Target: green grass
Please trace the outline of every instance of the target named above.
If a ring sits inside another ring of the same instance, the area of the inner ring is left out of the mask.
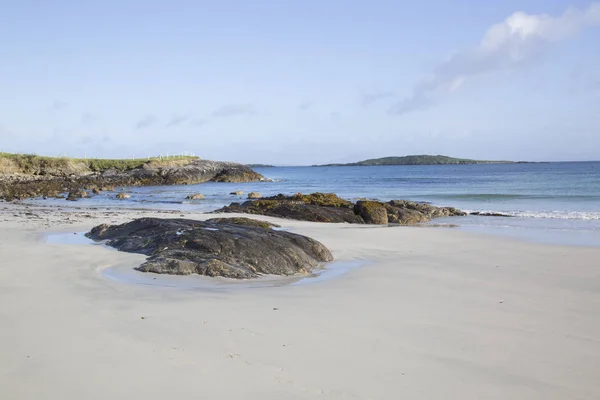
[[[41,156],[33,154],[17,154],[0,152],[0,173],[44,174],[59,170],[66,171],[78,171],[82,172],[86,171],[101,172],[110,169],[115,169],[121,171],[129,170],[141,167],[146,164],[151,164],[158,167],[162,164],[169,165],[184,165],[198,158],[194,156],[182,156],[154,157],[134,159],[114,159],[80,158],[56,157]]]

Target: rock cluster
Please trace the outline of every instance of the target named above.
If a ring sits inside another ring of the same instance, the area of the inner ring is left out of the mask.
[[[450,207],[437,207],[427,204],[401,200],[394,200],[387,202],[383,202],[371,200],[362,200],[355,203],[340,198],[336,195],[331,193],[316,193],[305,195],[299,193],[291,196],[279,195],[241,203],[235,203],[215,211],[213,213],[243,213],[264,215],[299,220],[318,222],[343,222],[363,224],[386,224],[390,223],[407,225],[420,223],[429,221],[430,219],[449,216],[462,216],[467,214],[457,209]]]
[[[264,274],[290,275],[300,273],[306,273],[325,262],[332,261],[333,257],[328,249],[318,241],[304,236],[288,232],[271,230],[272,224],[247,218],[220,218],[204,221],[181,219],[142,218],[120,225],[98,225],[85,235],[96,241],[107,240],[107,245],[123,251],[148,255],[147,261],[136,269],[145,272],[185,275],[196,274],[234,278],[252,278]]]

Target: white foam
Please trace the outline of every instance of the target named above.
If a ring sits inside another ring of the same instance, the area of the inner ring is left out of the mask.
[[[469,213],[473,212],[488,213],[499,213],[514,217],[532,218],[555,219],[578,220],[600,220],[600,212],[565,211],[503,211],[481,210],[464,210]]]

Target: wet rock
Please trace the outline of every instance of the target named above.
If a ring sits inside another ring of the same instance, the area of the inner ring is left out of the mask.
[[[93,188],[92,191],[94,194],[100,194],[100,192],[101,192],[99,188]]]
[[[264,215],[299,220],[319,222],[338,222],[365,223],[359,216],[355,215],[352,208],[353,204],[338,197],[332,194],[326,194],[316,193],[311,195],[306,195],[298,194],[291,196],[280,195],[251,201],[250,200],[243,203],[232,203],[231,205],[215,211],[215,213],[228,212]]]
[[[131,197],[131,195],[126,193],[121,192],[116,195],[116,198],[121,200],[123,199],[127,199]]]
[[[363,219],[365,223],[370,224],[388,224],[388,213],[385,207],[381,202],[370,201],[366,201],[359,201],[355,204],[354,209],[354,213],[358,215]]]
[[[512,215],[500,213],[492,212],[472,212],[468,215],[484,216],[495,217],[513,217]]]
[[[227,223],[239,225],[254,226],[265,228],[280,227],[280,225],[274,224],[269,222],[243,217],[234,217],[230,218],[214,218],[206,220],[206,222],[215,223],[222,223],[226,224]]]
[[[78,199],[85,198],[89,197],[89,193],[87,191],[83,190],[75,190],[77,191],[73,191],[69,192],[67,198],[65,199],[71,201],[75,201]]]
[[[215,213],[242,213],[262,215],[316,222],[343,222],[363,224],[385,224],[390,223],[408,225],[426,222],[434,218],[452,216],[467,215],[463,212],[453,207],[437,207],[427,204],[401,200],[395,200],[388,202],[382,202],[370,200],[360,200],[355,204],[330,193],[316,193],[305,195],[299,193],[291,196],[279,195],[241,203],[235,203],[215,211]]]
[[[235,191],[230,193],[231,195],[235,195],[239,196],[244,195],[244,191],[238,190],[239,191]]]
[[[186,197],[187,200],[200,200],[205,198],[205,196],[204,195],[200,193],[195,193],[197,194],[191,194],[187,196]]]
[[[256,192],[251,192],[248,194],[248,198],[251,199],[257,199],[262,198],[262,195],[260,193]]]
[[[305,236],[283,231],[276,231],[246,218],[220,219],[205,221],[178,219],[141,218],[121,225],[99,225],[85,235],[95,241],[106,240],[108,245],[123,251],[148,255],[147,261],[136,269],[144,272],[187,275],[196,274],[234,278],[250,278],[265,274],[290,275],[298,273],[306,273],[325,262],[332,261],[333,257],[327,248],[319,242]]]

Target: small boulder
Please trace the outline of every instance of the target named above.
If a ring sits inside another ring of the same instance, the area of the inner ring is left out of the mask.
[[[126,193],[120,192],[122,193],[118,193],[116,196],[117,199],[126,199],[131,197],[132,196]]]
[[[359,201],[355,204],[354,209],[355,214],[360,215],[367,224],[388,224],[388,215],[387,211],[385,207],[382,203],[374,201],[370,201]]]
[[[187,196],[186,197],[187,200],[200,200],[205,198],[205,196],[204,195],[200,193],[195,193],[197,194],[191,194]]]
[[[76,201],[77,199],[89,197],[89,195],[87,191],[83,190],[75,190],[77,191],[72,191],[68,193],[67,200],[72,201]]]
[[[240,196],[244,194],[244,191],[239,190],[237,191],[232,192],[229,194],[233,195]]]
[[[260,193],[256,192],[251,192],[248,194],[248,198],[251,199],[258,199],[262,198],[262,195]]]

